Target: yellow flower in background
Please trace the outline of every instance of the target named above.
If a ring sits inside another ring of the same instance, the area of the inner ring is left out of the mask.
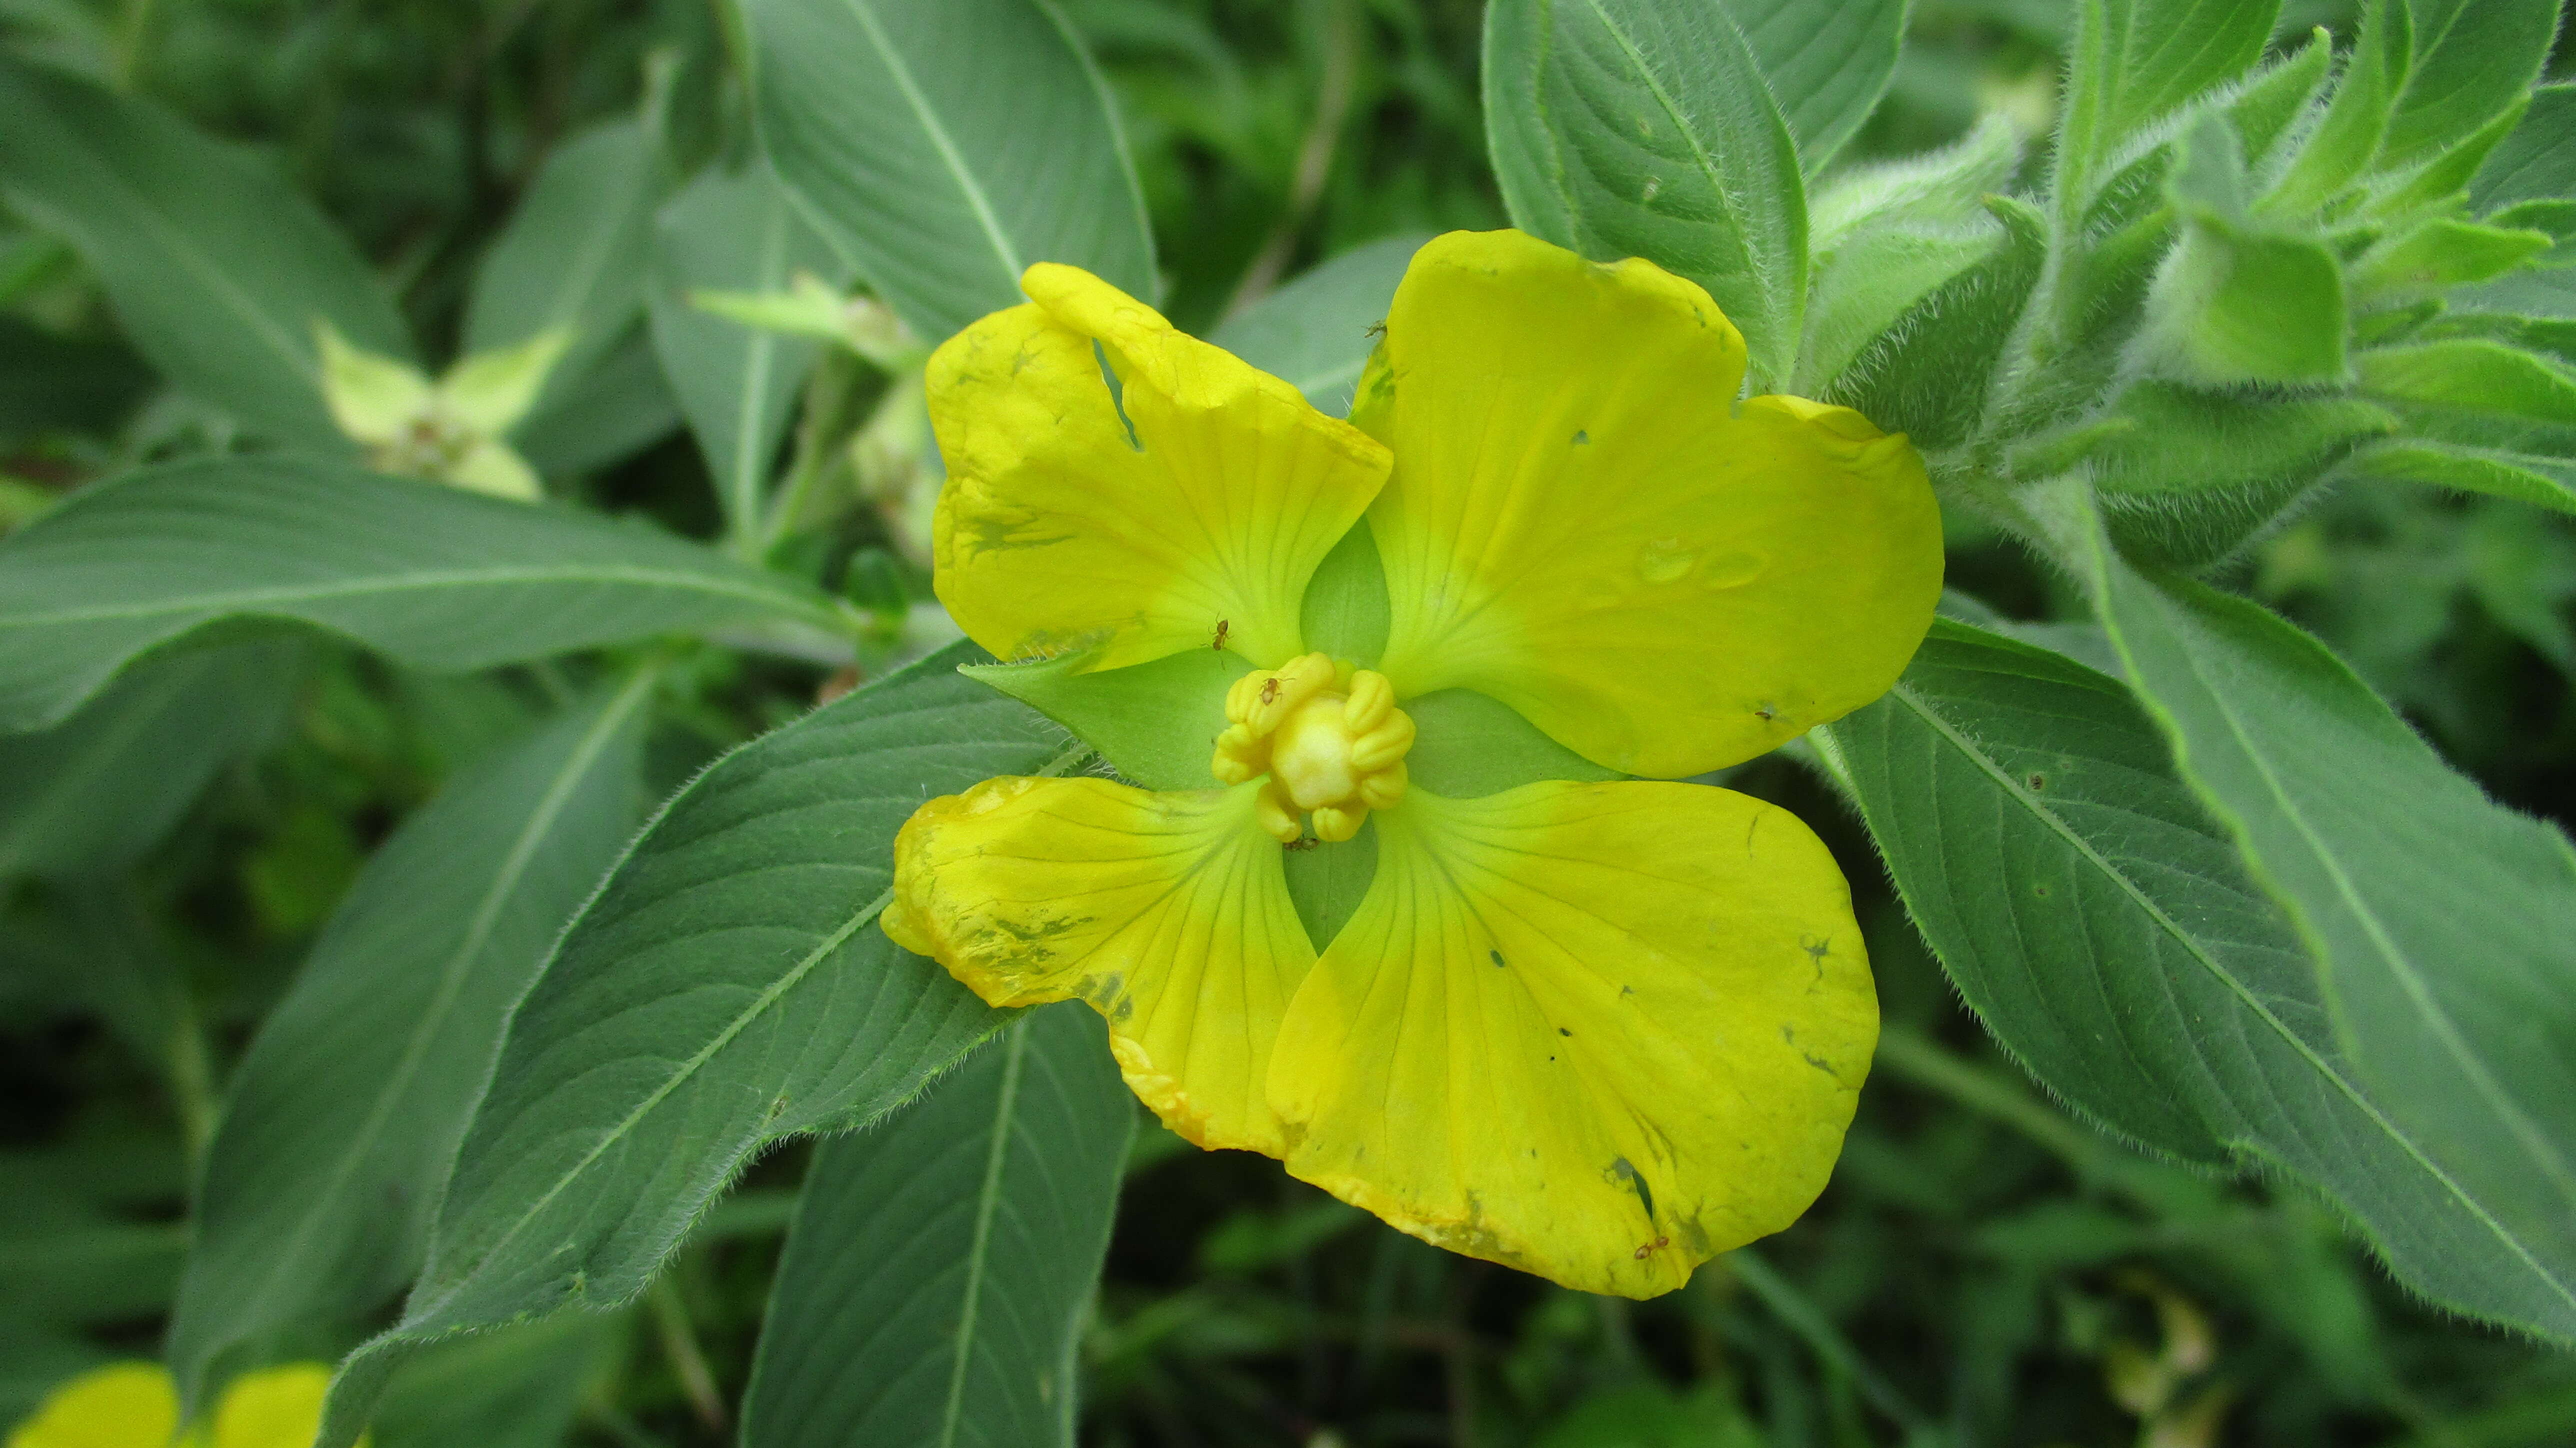
[[[435,383],[411,364],[352,346],[326,321],[315,326],[325,401],[343,434],[366,447],[369,464],[379,471],[422,478],[525,502],[543,496],[539,476],[504,439],[534,407],[552,370],[571,342],[571,332],[558,327],[517,345],[464,358]]]
[[[1847,410],[1779,396],[1739,402],[1744,344],[1702,289],[1640,260],[1604,266],[1510,231],[1439,237],[1410,264],[1347,424],[1084,271],[1040,264],[1023,279],[1031,303],[986,317],[940,348],[929,369],[930,408],[951,476],[938,512],[936,589],[969,637],[1003,659],[1050,658],[1104,688],[1132,680],[1208,770],[1188,788],[1143,789],[1101,778],[1002,778],[924,805],[902,831],[886,931],[1001,1007],[1080,997],[1102,1012],[1129,1085],[1171,1128],[1206,1148],[1250,1148],[1417,1237],[1588,1290],[1645,1298],[1680,1285],[1699,1261],[1789,1224],[1824,1186],[1876,1041],[1876,1005],[1846,885],[1827,851],[1795,817],[1740,793],[1672,780],[1749,759],[1884,692],[1927,630],[1941,572],[1938,512],[1914,450]],[[1339,929],[1301,917],[1295,869],[1368,882]],[[1510,755],[1520,776],[1496,782],[1475,761]]]
[[[6,1448],[309,1448],[318,1430],[331,1371],[319,1363],[290,1364],[247,1373],[228,1386],[210,1419],[179,1435],[177,1391],[170,1372],[159,1363],[128,1361],[92,1370],[52,1391],[34,1414],[11,1431]]]

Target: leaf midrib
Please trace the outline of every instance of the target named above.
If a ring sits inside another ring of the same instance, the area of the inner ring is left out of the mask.
[[[2354,883],[2340,856],[2314,829],[2244,725],[2243,719],[2203,669],[2201,659],[2186,649],[2183,664],[2206,695],[2274,803],[2325,872],[2335,892],[2411,1002],[2415,1004],[2448,1055],[2556,1187],[2562,1201],[2573,1197],[2563,1156],[2468,1045],[2384,921]],[[2562,1285],[2561,1292],[2576,1304],[2576,1290]]]
[[[275,588],[197,594],[143,601],[0,616],[0,630],[152,618],[201,612],[218,614],[263,606],[330,601],[369,594],[397,595],[448,588],[533,584],[625,584],[671,588],[765,603],[810,616],[829,617],[828,610],[784,588],[693,573],[631,565],[608,565],[569,569],[554,564],[520,567],[426,571]]]
[[[669,1077],[596,1142],[513,1220],[476,1259],[472,1267],[455,1277],[445,1291],[416,1311],[407,1311],[402,1322],[388,1332],[417,1334],[471,1284],[483,1265],[493,1260],[599,1159],[624,1141],[640,1121],[696,1074],[710,1060],[865,925],[876,919],[893,897],[891,885],[832,932],[777,981],[763,991],[701,1049],[679,1064]],[[1060,776],[1092,755],[1091,747],[1076,740],[1034,773],[1041,778]],[[580,924],[578,916],[564,938]]]
[[[330,1203],[344,1188],[424,1061],[429,1044],[460,994],[468,966],[481,954],[506,902],[534,860],[537,845],[551,829],[578,785],[633,710],[650,696],[656,670],[639,669],[575,746],[523,825],[479,902],[462,937],[440,972],[438,986],[422,1011],[395,1067],[384,1082],[365,1120],[335,1164],[325,1183],[308,1197],[309,1209],[285,1237],[286,1245],[269,1259],[281,1268],[298,1261],[297,1247],[309,1239]],[[256,1303],[273,1294],[284,1273],[274,1271],[257,1276],[247,1294]]]
[[[1026,268],[999,219],[982,184],[931,107],[912,69],[887,36],[872,0],[842,0],[845,7],[861,27],[955,183],[1006,272],[1013,289]]]
[[[999,1201],[1029,1028],[1024,1022],[1009,1032],[1003,1077],[997,1099],[967,1258],[960,1317],[951,1339],[950,1379],[940,1425],[938,1448],[953,1448],[963,1419],[963,1401],[978,1323],[981,1286],[990,1249],[991,1226]]]
[[[2340,1073],[2320,1058],[2312,1047],[2263,1006],[2242,981],[2215,959],[2125,873],[2117,869],[2065,820],[2033,796],[1902,681],[1890,692],[2033,816],[2122,891],[2197,962],[2346,1099],[2542,1280],[2576,1303],[2576,1294],[2557,1281],[2523,1244]]]

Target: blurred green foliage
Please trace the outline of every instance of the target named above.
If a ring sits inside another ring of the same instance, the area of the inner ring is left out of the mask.
[[[1863,834],[1809,776],[1765,760],[1733,782],[1792,806],[1829,836],[1865,899],[1889,1031],[1833,1188],[1799,1226],[1648,1305],[1584,1297],[1416,1243],[1249,1157],[1194,1152],[1150,1124],[1140,1137],[1086,1354],[1085,1440],[1105,1445],[1481,1445],[1556,1448],[1894,1444],[2418,1444],[2462,1448],[2576,1442],[2576,1360],[2439,1318],[2404,1301],[2319,1207],[2291,1193],[2218,1185],[2119,1148],[2053,1107],[1977,1030],[1894,907]],[[12,1208],[0,1244],[0,1421],[88,1360],[154,1352],[182,1249],[184,1186],[216,1086],[369,848],[450,773],[575,688],[546,667],[444,680],[317,643],[283,737],[234,761],[133,880],[23,886],[0,935],[0,1161]],[[436,350],[453,345],[472,268],[555,143],[656,93],[679,171],[747,145],[738,36],[711,0],[0,0],[0,39],[18,53],[116,81],[260,152],[360,241]],[[1480,133],[1475,0],[1065,0],[1121,99],[1165,267],[1170,315],[1201,331],[1310,264],[1379,237],[1503,223]],[[2565,517],[2386,484],[2349,487],[2228,565],[2234,579],[2325,636],[2459,765],[2518,808],[2576,821],[2576,528]],[[0,525],[104,470],[221,441],[210,420],[155,392],[71,251],[0,220]],[[581,1372],[578,1442],[723,1443],[722,1404],[740,1393],[802,1146],[765,1160]],[[1994,110],[2037,132],[2049,117],[2072,8],[2049,0],[1921,0],[1892,91],[1853,148],[1861,160],[1942,145]],[[683,706],[652,748],[657,782],[674,785],[718,749],[796,714],[822,681],[815,669],[707,650],[682,659],[667,687]],[[702,464],[676,436],[592,480],[594,497],[702,533],[710,522]],[[2068,584],[1963,526],[1952,580],[2012,614],[2070,617]],[[2348,4],[2292,5],[2283,33],[2349,22]]]

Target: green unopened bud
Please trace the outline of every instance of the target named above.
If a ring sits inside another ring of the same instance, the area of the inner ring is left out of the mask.
[[[690,305],[745,326],[829,342],[860,355],[884,371],[900,373],[919,369],[927,354],[888,306],[864,295],[846,297],[811,272],[797,272],[785,292],[691,291]]]

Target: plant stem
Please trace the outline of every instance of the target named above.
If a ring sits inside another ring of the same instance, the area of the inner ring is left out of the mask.
[[[667,1270],[655,1279],[647,1294],[661,1347],[698,1417],[711,1431],[722,1435],[726,1427],[726,1409],[676,1284]]]
[[[1910,1440],[1930,1436],[1934,1423],[1873,1369],[1809,1298],[1767,1263],[1753,1248],[1738,1248],[1725,1259],[1730,1269],[1776,1318],[1798,1335],[1820,1359],[1848,1378],[1876,1410],[1902,1428]]]

